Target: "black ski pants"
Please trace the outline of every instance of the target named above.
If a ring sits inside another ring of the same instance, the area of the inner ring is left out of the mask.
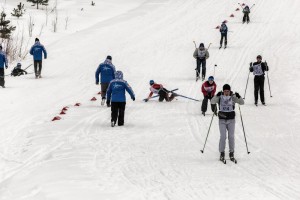
[[[206,73],[206,60],[204,57],[203,59],[197,58],[197,64],[196,73],[196,77],[199,77],[200,73],[200,70],[202,66],[202,77],[206,78],[205,77]]]
[[[41,75],[42,67],[42,61],[40,60],[34,60],[34,67],[35,75],[37,76]]]
[[[204,98],[202,102],[201,110],[202,112],[206,112],[207,110],[208,100],[210,100],[213,98],[211,97],[204,96]],[[211,108],[212,112],[217,113],[216,106],[216,104],[211,104]]]
[[[257,103],[258,99],[258,93],[260,90],[260,99],[262,103],[265,103],[264,92],[264,83],[265,79],[264,75],[259,75],[261,76],[255,76],[254,79],[254,91],[255,103]]]
[[[118,122],[118,126],[120,126],[124,125],[124,120],[125,112],[126,102],[111,102],[111,122],[116,122],[114,123]]]
[[[227,33],[221,33],[221,37],[220,44],[221,47],[223,43],[223,39],[225,39],[225,46],[227,46]]]
[[[105,99],[106,98],[106,94],[109,84],[110,83],[101,83],[101,95],[102,99]]]
[[[0,68],[0,86],[5,86],[5,81],[4,76],[5,78],[4,69],[5,68]]]
[[[250,21],[249,14],[250,13],[244,13],[243,19],[243,23],[247,22],[245,21],[249,22]]]

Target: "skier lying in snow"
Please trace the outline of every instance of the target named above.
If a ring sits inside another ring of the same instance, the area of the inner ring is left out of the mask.
[[[170,91],[169,91],[165,88],[164,88],[162,84],[158,84],[153,81],[155,80],[150,80],[149,84],[150,84],[151,88],[150,86],[150,91],[151,91],[148,97],[148,98],[145,99],[145,103],[146,102],[150,99],[153,94],[154,93],[159,95],[159,102],[162,102],[163,100],[167,100],[165,101],[170,102],[175,98],[176,94],[174,93],[171,94],[171,96],[169,96]]]
[[[11,75],[12,76],[19,76],[27,74],[27,72],[25,70],[21,69],[21,63],[17,63],[17,66],[12,70]]]

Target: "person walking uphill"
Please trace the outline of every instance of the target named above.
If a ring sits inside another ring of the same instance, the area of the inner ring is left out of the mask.
[[[107,88],[108,88],[110,82],[114,79],[115,79],[115,67],[112,63],[112,57],[108,55],[105,61],[99,65],[96,71],[95,75],[96,81],[96,85],[100,84],[99,83],[99,76],[101,73],[101,80],[100,78],[101,84],[101,94],[102,100],[101,105],[104,105],[106,97]],[[107,100],[107,105],[109,108],[109,103]]]
[[[132,100],[135,101],[135,96],[133,90],[125,80],[123,80],[123,75],[122,71],[117,71],[115,75],[115,79],[111,81],[108,87],[107,94],[107,101],[110,103],[111,100],[111,126],[114,127],[116,123],[117,122],[118,122],[118,126],[123,126],[124,124],[125,109],[126,105],[126,100],[125,91],[127,91],[130,95]]]
[[[155,80],[151,80],[149,81],[150,87],[150,91],[151,91],[147,98],[146,97],[145,102],[149,102],[148,101],[152,96],[154,94],[158,94],[159,96],[159,102],[163,102],[163,100],[167,100],[165,101],[170,102],[176,97],[176,93],[172,93],[169,97],[170,90],[169,92],[166,88],[164,88],[162,84],[158,84],[153,81]]]
[[[8,63],[6,55],[4,51],[2,51],[2,45],[0,45],[0,87],[1,85],[4,89],[5,87],[5,78],[4,80],[5,75],[4,70],[4,65],[7,70],[8,66]]]
[[[203,83],[201,88],[204,98],[202,102],[201,110],[203,115],[205,116],[205,111],[206,113],[207,109],[208,100],[210,100],[214,97],[216,90],[217,85],[216,85],[214,81],[214,77],[212,76],[210,76],[207,81]],[[211,104],[211,109],[217,116],[216,106],[215,104]]]
[[[255,104],[257,107],[258,95],[259,90],[260,92],[260,99],[262,104],[265,105],[264,89],[265,71],[268,71],[269,69],[265,62],[264,64],[262,61],[262,56],[258,55],[257,58],[257,62],[254,62],[253,65],[250,63],[250,69],[249,67],[250,72],[253,72],[254,78],[254,90]]]
[[[219,144],[220,160],[224,162],[225,162],[225,157],[226,135],[226,131],[228,131],[229,147],[229,156],[232,161],[236,160],[235,159],[234,157],[235,143],[235,110],[234,112],[235,107],[235,103],[242,105],[244,104],[244,101],[238,93],[233,94],[230,85],[226,84],[223,87],[223,92],[218,92],[217,95],[212,98],[211,103],[212,104],[219,104],[219,114],[218,112],[219,119],[219,123],[220,137]]]
[[[219,50],[220,49],[222,48],[223,40],[224,38],[225,40],[224,42],[225,46],[224,48],[228,47],[227,46],[227,38],[228,28],[226,24],[224,23],[226,22],[222,22],[220,29],[221,37]]]
[[[249,23],[250,19],[249,20],[250,9],[248,5],[244,7],[243,11],[244,15],[243,18],[243,22],[244,24],[247,20],[247,23]]]
[[[43,55],[44,53],[44,59],[47,59],[47,52],[45,48],[40,42],[38,38],[35,39],[35,44],[31,47],[30,52],[31,55],[33,55],[34,63],[34,68],[36,80],[38,78],[42,78],[41,73],[42,69],[42,65]]]
[[[202,65],[202,82],[205,78],[206,72],[206,61],[209,57],[209,53],[207,49],[205,48],[203,43],[202,42],[199,46],[199,48],[196,48],[193,54],[193,56],[196,60],[197,61],[196,74],[196,80],[197,82],[200,77],[200,69]]]

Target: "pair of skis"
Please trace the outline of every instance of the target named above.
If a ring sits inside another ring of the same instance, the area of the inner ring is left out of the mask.
[[[234,158],[230,158],[230,162],[231,161],[236,164],[237,164],[237,160]],[[226,164],[226,159],[224,158],[222,159],[221,157],[220,161],[224,164]]]
[[[201,101],[190,97],[189,97],[179,94],[175,93],[175,97],[179,97],[177,96],[188,99],[195,101]],[[152,99],[160,96],[158,95],[154,95],[156,96],[153,96],[149,99]],[[178,88],[172,90],[169,92],[173,93],[173,92],[178,90]],[[146,102],[147,100],[147,99],[146,97],[145,99],[142,100]]]

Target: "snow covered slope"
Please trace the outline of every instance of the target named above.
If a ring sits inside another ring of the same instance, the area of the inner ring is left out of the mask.
[[[91,7],[87,1],[61,0],[58,5],[59,12],[70,16],[70,25],[67,31],[60,30],[55,35],[48,26],[40,37],[50,55],[44,62],[43,78],[36,81],[32,75],[14,78],[6,77],[7,89],[0,89],[0,199],[49,200],[71,199],[150,200],[247,199],[300,199],[299,143],[300,111],[299,95],[297,89],[299,84],[300,44],[299,8],[300,2],[296,0],[281,0],[244,1],[250,5],[255,4],[250,16],[251,24],[241,24],[242,13],[235,11],[240,1],[200,0],[125,0],[95,1],[97,6]],[[265,87],[267,107],[253,105],[253,75],[250,76],[245,106],[241,106],[250,154],[247,155],[238,108],[236,122],[236,151],[237,165],[229,162],[226,166],[219,162],[218,141],[219,137],[218,122],[214,119],[204,154],[200,154],[212,115],[201,116],[201,103],[180,98],[172,103],[159,103],[153,100],[145,103],[141,100],[148,95],[148,80],[153,79],[170,89],[179,87],[178,93],[202,100],[200,89],[202,82],[195,82],[195,61],[192,56],[194,49],[193,39],[207,45],[211,42],[210,57],[207,63],[207,75],[213,75],[213,66],[217,63],[215,78],[219,91],[224,83],[231,84],[233,90],[243,95],[247,79],[249,63],[260,53],[268,62],[270,69],[269,75],[273,98],[269,97],[267,81]],[[135,103],[128,99],[124,127],[110,128],[110,109],[100,106],[99,100],[95,102],[89,101],[94,96],[99,99],[99,86],[95,86],[94,73],[98,65],[108,54],[112,55],[115,66],[124,72],[124,77],[134,89],[137,99]],[[230,31],[228,38],[228,49],[219,49],[219,32],[214,28],[227,19]],[[50,121],[65,105],[70,107],[60,121]],[[30,9],[31,15],[43,17],[43,12]],[[17,1],[6,1],[7,9],[14,7]],[[32,60],[29,56],[23,65],[29,64]],[[42,24],[42,20],[37,17],[37,23]],[[74,103],[82,103],[75,108]],[[24,16],[23,23],[28,23]]]

